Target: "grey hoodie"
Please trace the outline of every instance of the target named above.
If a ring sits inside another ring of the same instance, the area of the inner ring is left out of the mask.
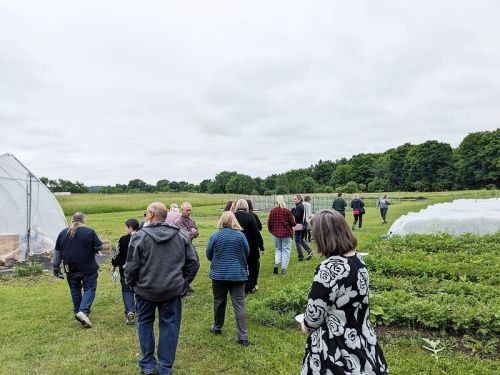
[[[159,222],[145,227],[132,235],[129,246],[127,260],[124,269],[126,284],[137,294],[147,300],[159,302],[186,295],[187,286],[194,280],[199,268],[199,261],[196,251],[187,234],[178,229]]]

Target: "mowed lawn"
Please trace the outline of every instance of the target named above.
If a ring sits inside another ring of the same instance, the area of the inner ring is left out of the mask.
[[[135,328],[125,325],[119,282],[112,283],[109,260],[100,269],[97,293],[91,317],[94,327],[86,331],[73,319],[70,296],[66,281],[53,278],[50,273],[30,278],[4,278],[0,280],[0,374],[138,374],[139,348]],[[292,328],[281,329],[260,325],[249,316],[249,333],[252,346],[245,348],[237,345],[234,317],[229,302],[222,336],[213,336],[209,331],[213,314],[211,283],[208,277],[209,264],[205,256],[205,247],[209,236],[213,233],[222,208],[221,198],[217,196],[187,194],[177,195],[138,194],[115,196],[90,195],[63,197],[62,204],[66,214],[75,211],[92,212],[88,217],[88,225],[96,230],[99,235],[113,243],[124,233],[124,221],[130,217],[140,218],[148,202],[157,200],[180,203],[187,199],[194,202],[193,216],[197,221],[201,235],[195,242],[201,261],[201,267],[193,285],[196,294],[184,300],[182,325],[175,367],[175,374],[299,374],[306,336]],[[379,338],[392,374],[498,374],[499,361],[496,357],[482,358],[456,348],[454,339],[444,333],[440,336],[445,348],[437,360],[422,348],[421,336],[430,337],[427,332],[404,329],[392,330],[384,329]],[[321,258],[315,256],[313,261],[298,263],[294,245],[288,275],[284,277],[272,275],[274,252],[271,237],[266,229],[267,213],[261,213],[266,250],[262,259],[259,283],[260,290],[246,299],[249,306],[279,289],[311,278]],[[401,202],[389,207],[389,225],[381,225],[378,212],[374,207],[369,207],[364,218],[363,232],[355,232],[359,242],[358,250],[362,251],[364,244],[385,234],[391,223],[400,215],[423,208],[429,204],[459,198],[461,193],[418,193],[427,197],[425,201]],[[494,196],[495,192],[475,192],[473,196]],[[463,192],[463,196],[471,197],[471,192]]]

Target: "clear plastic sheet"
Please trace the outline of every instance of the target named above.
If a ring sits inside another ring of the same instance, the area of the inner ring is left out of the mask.
[[[412,212],[402,216],[393,223],[389,230],[389,235],[400,235],[402,236],[413,233],[427,234],[444,233],[455,235],[466,233],[473,233],[481,235],[495,232],[500,230],[500,199],[496,198],[488,199],[459,199],[452,202],[442,203],[432,205],[418,212]]]

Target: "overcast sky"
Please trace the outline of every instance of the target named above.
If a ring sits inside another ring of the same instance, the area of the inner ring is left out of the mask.
[[[183,180],[197,183],[223,170],[235,170],[256,177],[307,166],[321,159],[333,160],[363,152],[381,152],[407,142],[420,143],[433,138],[456,147],[469,132],[492,130],[500,126],[500,6],[499,0],[399,1],[257,1],[126,1],[0,0],[0,154],[11,152],[38,176],[82,181],[88,185],[125,183],[136,177],[154,184],[158,179]]]

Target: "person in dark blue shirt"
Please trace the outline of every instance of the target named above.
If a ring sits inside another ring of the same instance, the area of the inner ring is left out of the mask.
[[[81,213],[75,213],[72,218],[72,222],[71,226],[61,231],[57,238],[53,260],[54,276],[61,278],[65,278],[60,269],[61,262],[63,263],[73,303],[73,307],[75,318],[86,328],[91,328],[92,324],[89,318],[92,304],[94,300],[97,285],[98,267],[95,257],[96,254],[101,255],[102,242],[97,236],[94,230],[85,227],[85,215]]]

